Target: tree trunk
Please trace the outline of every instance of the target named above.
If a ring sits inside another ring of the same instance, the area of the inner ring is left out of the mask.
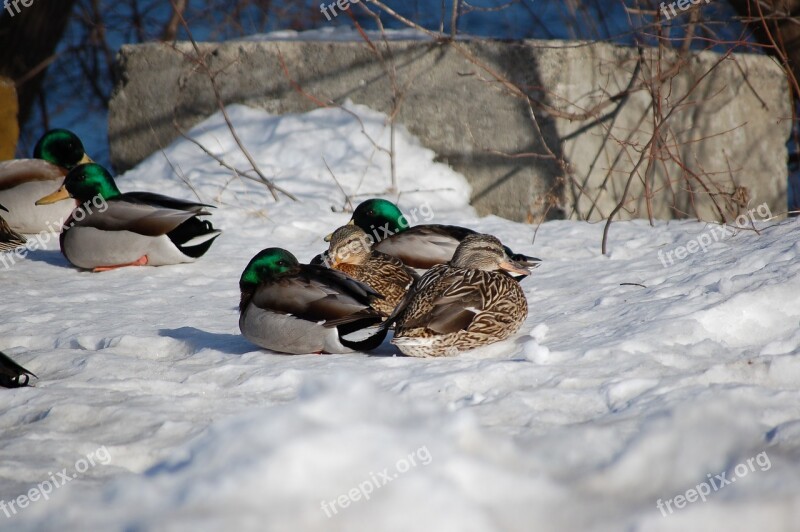
[[[23,0],[8,0],[6,4],[0,3],[3,9],[0,19],[0,74],[14,80],[16,84],[19,98],[19,123],[24,124],[28,117],[39,93],[47,66],[55,59],[55,51],[68,22],[75,0],[24,0],[27,7],[23,4]]]

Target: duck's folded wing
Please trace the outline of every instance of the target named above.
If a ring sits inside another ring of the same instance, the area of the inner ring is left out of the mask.
[[[349,295],[365,305],[369,305],[373,297],[384,298],[368,285],[355,279],[340,271],[317,265],[301,265],[302,270],[301,274],[311,282],[321,283],[327,286],[333,287],[341,293]]]
[[[174,198],[156,193],[146,192],[129,192],[122,195],[122,199],[127,200],[133,203],[142,203],[148,205],[176,210],[180,210],[194,213],[198,215],[211,215],[206,209],[215,207],[211,205]]]
[[[60,183],[66,175],[66,170],[60,167],[43,160],[37,159],[18,159],[0,162],[0,191],[17,186],[23,183],[34,181],[57,181]]]
[[[320,323],[330,327],[374,316],[377,322],[381,319],[377,312],[371,309],[366,296],[368,287],[354,287],[355,291],[345,288],[341,284],[323,276],[309,275],[309,271],[303,271],[297,275],[282,279],[274,283],[262,285],[254,293],[251,302],[260,308],[290,314],[299,318]],[[349,280],[360,285],[357,281]]]
[[[0,215],[0,252],[11,251],[25,244],[27,240],[24,236],[12,230]]]
[[[433,225],[422,225],[413,227],[382,240],[373,248],[377,251],[397,257],[407,265],[415,268],[428,269],[438,264],[446,263],[451,259],[456,248],[464,237],[475,232],[469,229],[455,226]],[[377,230],[379,237],[381,231]]]
[[[159,236],[167,234],[189,219],[196,216],[194,212],[155,207],[145,204],[116,199],[107,201],[105,210],[94,205],[81,207],[85,212],[92,211],[87,215],[80,217],[75,212],[67,224],[83,227],[93,227],[97,229],[109,231],[120,231],[125,230],[148,236]]]
[[[409,307],[407,315],[402,321],[402,328],[406,329],[423,327],[440,334],[454,333],[468,328],[477,314],[483,310],[483,297],[480,291],[480,286],[467,282],[462,278],[446,278],[438,281],[445,284],[437,287],[439,293],[429,303],[425,298],[417,299],[421,304],[415,309]]]

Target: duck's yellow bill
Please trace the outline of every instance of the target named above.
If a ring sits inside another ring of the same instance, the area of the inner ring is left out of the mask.
[[[500,262],[499,267],[503,270],[511,273],[515,273],[523,275],[530,275],[530,271],[518,265],[508,262]]]
[[[38,200],[35,203],[37,206],[50,204],[70,198],[69,192],[67,191],[66,187],[62,185],[57,191]]]
[[[88,155],[84,153],[83,157],[78,163],[78,165],[86,164],[95,162],[88,156]]]

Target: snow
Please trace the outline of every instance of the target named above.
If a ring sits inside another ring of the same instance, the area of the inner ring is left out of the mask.
[[[344,42],[363,41],[364,37],[356,28],[347,26],[328,26],[320,28],[302,31],[292,30],[278,30],[267,33],[249,35],[236,40],[253,41],[307,41]],[[401,29],[386,29],[382,32],[378,30],[364,30],[364,34],[372,41],[384,40],[395,41],[430,41],[434,39],[430,35],[414,28],[403,28]],[[465,40],[471,38],[467,35],[459,35],[459,40]]]
[[[0,268],[5,291],[0,348],[40,377],[34,388],[0,391],[0,501],[7,503],[32,492],[38,499],[6,517],[0,505],[0,530],[434,530],[438,531],[619,530],[792,530],[800,517],[800,320],[797,221],[755,221],[759,232],[739,228],[707,247],[665,267],[659,256],[715,229],[697,222],[616,222],[610,230],[610,256],[599,254],[602,225],[558,220],[541,225],[532,244],[535,227],[492,217],[479,218],[468,205],[469,185],[400,126],[396,138],[397,194],[393,193],[388,154],[389,132],[383,115],[357,105],[280,117],[236,105],[227,109],[241,137],[267,176],[301,200],[274,202],[261,184],[235,175],[185,140],[178,140],[117,180],[121,190],[148,190],[217,204],[212,222],[225,231],[205,257],[193,264],[89,273],[70,268],[53,241],[10,268]],[[513,339],[447,360],[400,357],[388,341],[372,355],[283,356],[256,349],[237,332],[238,277],[251,256],[264,247],[281,245],[306,261],[325,247],[321,237],[349,219],[343,189],[357,202],[379,193],[420,214],[416,223],[452,223],[495,234],[516,251],[541,257],[544,264],[521,284],[529,299],[529,319]],[[217,114],[192,130],[191,136],[237,169],[248,165]],[[729,480],[748,458],[753,467],[737,481],[679,509],[675,497],[724,472]],[[63,471],[76,477],[42,498],[44,483]],[[76,463],[103,450],[111,457],[78,473]],[[672,500],[672,513],[659,511],[658,501]]]

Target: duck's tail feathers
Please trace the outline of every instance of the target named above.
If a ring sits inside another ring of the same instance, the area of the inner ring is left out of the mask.
[[[223,232],[220,230],[213,230],[211,232],[199,235],[193,238],[186,242],[181,246],[185,247],[195,247],[205,243],[211,241],[219,236]]]
[[[524,254],[510,252],[510,250],[507,250],[510,258],[515,261],[519,263],[523,266],[530,268],[535,268],[541,265],[541,259],[534,257],[528,256]]]
[[[215,239],[221,234],[221,230],[215,230],[210,221],[202,220],[194,217],[187,220],[175,229],[167,234],[179,250],[186,255],[193,258],[198,258],[206,253]]]
[[[15,388],[27,386],[31,375],[35,377],[37,376],[15,362],[8,356],[0,352],[0,387],[11,388]]]
[[[381,325],[377,327],[371,326],[375,324],[375,320],[372,318],[340,325],[337,328],[340,342],[346,347],[358,351],[368,351],[376,348],[381,345],[387,334],[387,329]]]

